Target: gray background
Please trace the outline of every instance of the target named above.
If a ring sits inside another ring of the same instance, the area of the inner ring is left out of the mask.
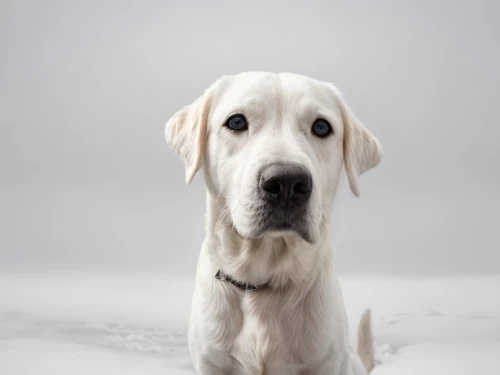
[[[193,272],[204,232],[204,187],[199,175],[192,186],[185,186],[183,166],[164,144],[163,125],[176,110],[194,100],[220,75],[249,70],[292,71],[337,84],[356,113],[383,143],[385,154],[381,165],[361,178],[361,199],[353,198],[344,179],[336,208],[334,239],[342,272],[443,273],[483,273],[500,271],[498,228],[500,216],[499,120],[500,12],[499,1],[303,1],[244,1],[4,1],[0,2],[0,226],[0,264],[9,268],[87,266],[153,268],[178,272]]]

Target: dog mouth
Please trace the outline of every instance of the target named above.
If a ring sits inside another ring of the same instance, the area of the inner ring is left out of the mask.
[[[242,218],[238,215],[230,215],[228,224],[232,229],[233,233],[243,240],[252,240],[261,239],[266,237],[271,238],[288,237],[297,236],[303,240],[310,244],[314,244],[316,235],[314,229],[313,218],[311,217],[309,204],[297,205],[290,207],[286,207],[261,201],[258,205],[251,207],[251,209],[244,214],[245,220],[237,220]]]
[[[246,234],[243,233],[233,221],[230,225],[234,233],[242,239],[249,240],[261,238],[267,235],[271,237],[280,237],[288,235],[297,235],[310,244],[314,243],[312,236],[305,222],[305,218],[302,218],[296,222],[285,220],[279,220],[273,221],[263,220],[261,218],[254,221],[260,224],[255,226],[253,230]]]
[[[294,227],[291,222],[285,221],[280,221],[282,222],[277,222],[274,226],[273,230],[293,230],[294,228]]]

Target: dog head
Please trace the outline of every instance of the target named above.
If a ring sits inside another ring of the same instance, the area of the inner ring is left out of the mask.
[[[223,77],[216,82],[196,101],[180,110],[167,122],[165,132],[167,143],[183,159],[186,169],[186,182],[190,183],[197,171],[204,168],[207,187],[212,197],[222,202],[229,221],[240,237],[252,239],[267,236],[298,236],[311,244],[317,240],[322,228],[329,223],[333,201],[343,164],[346,170],[352,192],[359,197],[359,176],[379,163],[383,149],[378,141],[353,114],[334,85],[295,74],[253,72]]]

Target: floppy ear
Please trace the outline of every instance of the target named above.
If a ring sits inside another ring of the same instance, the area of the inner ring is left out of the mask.
[[[212,102],[212,90],[208,89],[203,95],[190,105],[186,106],[173,115],[166,124],[165,129],[165,136],[168,146],[181,158],[184,163],[186,172],[185,178],[187,184],[190,184],[197,171],[202,167],[204,150],[206,142],[208,127],[208,119]]]
[[[359,175],[378,165],[381,159],[383,150],[381,145],[377,138],[357,119],[350,108],[341,99],[341,106],[342,118],[344,125],[344,138],[343,145],[345,166],[348,177],[350,188],[352,192],[355,196],[359,197],[360,193],[359,188]]]

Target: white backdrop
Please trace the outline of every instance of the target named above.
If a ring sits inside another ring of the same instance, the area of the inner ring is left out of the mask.
[[[480,273],[500,271],[498,228],[500,216],[499,119],[498,115],[500,64],[498,2],[494,1],[381,1],[276,2],[99,1],[3,1],[0,7],[0,125],[1,211],[0,264],[9,267],[119,266],[170,269],[192,272],[203,236],[204,192],[200,176],[191,187],[185,187],[181,163],[165,146],[162,126],[176,110],[194,100],[218,76],[248,70],[293,71],[337,84],[356,113],[380,139],[386,152],[381,166],[361,178],[361,199],[353,198],[344,184],[336,209],[334,232],[341,270],[351,272],[428,273]]]

